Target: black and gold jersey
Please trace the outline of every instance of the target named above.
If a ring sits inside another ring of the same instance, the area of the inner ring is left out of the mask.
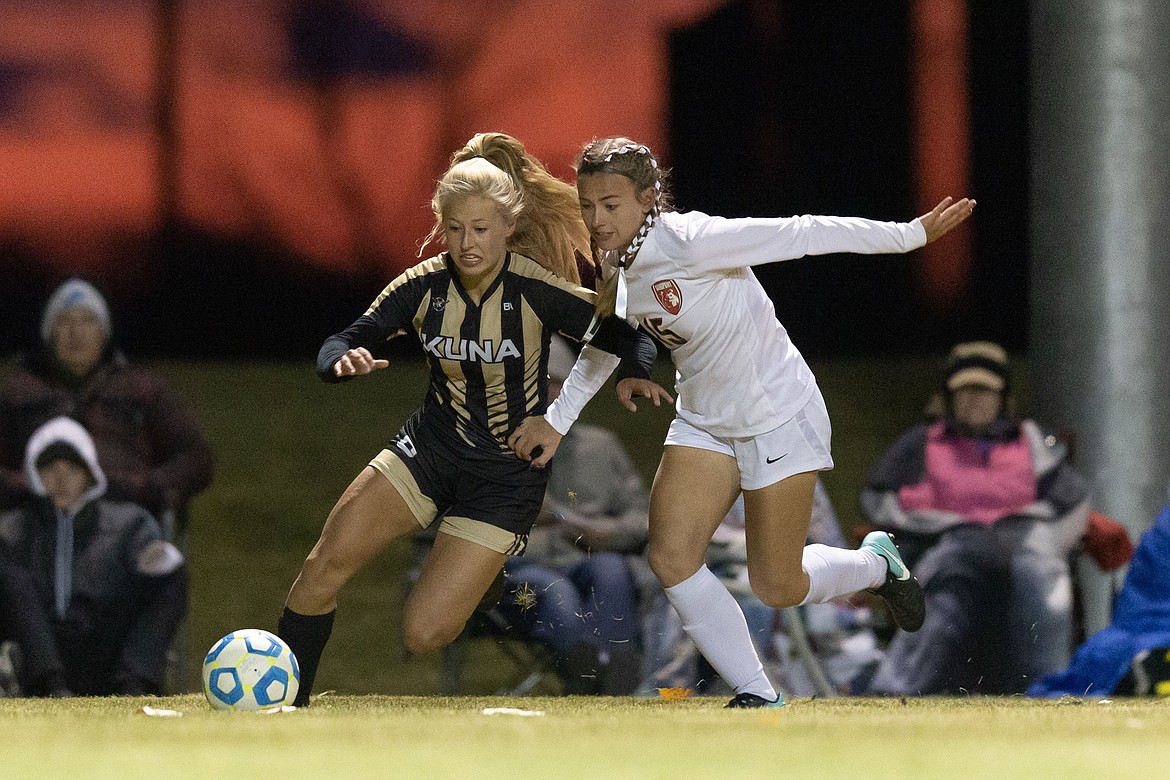
[[[430,381],[422,412],[439,416],[438,430],[449,432],[451,445],[460,442],[481,451],[508,452],[507,437],[525,417],[545,412],[550,335],[554,330],[576,341],[590,342],[598,329],[593,292],[558,277],[527,257],[508,252],[500,272],[477,305],[467,294],[446,252],[415,265],[390,283],[356,322],[324,343],[318,359],[318,371],[326,381],[336,381],[331,368],[347,349],[359,347],[375,350],[389,338],[410,333],[419,339],[430,367]],[[629,328],[627,352],[636,353],[636,334]]]

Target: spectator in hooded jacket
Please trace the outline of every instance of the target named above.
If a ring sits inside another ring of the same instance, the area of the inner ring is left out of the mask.
[[[564,694],[628,695],[634,691],[642,676],[640,597],[646,591],[661,592],[641,554],[647,542],[649,494],[644,481],[618,437],[606,428],[577,422],[562,439],[550,472],[544,507],[530,535],[524,555],[508,558],[505,592],[499,607],[519,634],[546,643],[554,650]],[[562,337],[554,335],[550,343],[548,402],[556,398],[577,357]]]
[[[160,525],[139,505],[106,498],[107,480],[89,435],[74,419],[57,417],[35,430],[26,447],[25,478],[35,497],[0,516],[0,637],[18,647],[17,682],[22,693],[35,696],[110,695],[139,695],[161,693],[166,654],[186,609],[187,572],[183,556],[175,546],[163,540]]]
[[[92,284],[74,277],[62,283],[47,301],[40,324],[41,348],[24,357],[0,387],[0,507],[12,507],[33,495],[21,462],[32,431],[53,417],[68,416],[80,421],[95,441],[98,459],[107,478],[110,497],[138,503],[160,518],[170,511],[182,509],[194,495],[209,486],[212,472],[212,451],[187,403],[154,372],[130,363],[112,340],[111,314],[105,299]]]

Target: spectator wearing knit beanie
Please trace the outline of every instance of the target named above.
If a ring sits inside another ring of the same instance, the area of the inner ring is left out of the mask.
[[[42,340],[52,351],[61,368],[77,378],[85,378],[100,364],[110,342],[111,322],[108,304],[100,292],[90,283],[78,278],[71,278],[58,287],[49,300],[42,315],[40,331]]]
[[[24,448],[35,428],[57,416],[73,418],[92,433],[103,470],[109,479],[109,497],[139,504],[178,529],[185,523],[183,510],[190,498],[210,484],[213,454],[189,404],[150,368],[130,362],[116,346],[110,306],[94,284],[77,277],[65,280],[48,298],[39,322],[40,348],[25,354],[0,382],[0,508],[14,507],[30,496],[30,485],[22,465]]]

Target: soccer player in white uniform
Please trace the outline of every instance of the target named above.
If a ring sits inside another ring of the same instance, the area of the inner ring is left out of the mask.
[[[829,417],[812,372],[777,319],[773,305],[750,267],[810,255],[846,252],[871,254],[909,252],[943,235],[971,215],[975,200],[946,198],[930,212],[908,223],[817,216],[731,219],[671,211],[663,172],[649,148],[621,137],[588,143],[578,163],[578,193],[583,217],[596,250],[613,270],[598,300],[603,313],[610,306],[668,346],[676,368],[677,416],[670,426],[651,496],[649,560],[691,638],[736,694],[729,707],[778,706],[784,702],[764,674],[737,602],[703,563],[712,534],[742,490],[745,502],[749,578],[754,593],[773,608],[821,602],[866,588],[884,597],[899,627],[912,632],[921,626],[925,612],[923,594],[887,533],[868,534],[858,551],[806,544],[817,472],[831,468]],[[560,437],[615,366],[613,359],[587,347],[546,416],[528,418],[510,439],[517,453],[541,467],[552,457]]]

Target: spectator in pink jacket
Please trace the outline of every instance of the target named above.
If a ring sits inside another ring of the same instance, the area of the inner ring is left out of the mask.
[[[899,695],[956,693],[962,690],[989,693],[1022,693],[1037,676],[1065,667],[1070,655],[1072,592],[1068,556],[1084,532],[1089,511],[1086,481],[1066,463],[1066,448],[1053,437],[1045,435],[1033,421],[1012,417],[1007,354],[991,341],[956,345],[948,358],[942,390],[943,418],[913,428],[896,441],[871,469],[861,501],[872,523],[897,535],[898,543],[926,591],[927,618],[919,633],[896,632],[870,689],[877,694]]]

